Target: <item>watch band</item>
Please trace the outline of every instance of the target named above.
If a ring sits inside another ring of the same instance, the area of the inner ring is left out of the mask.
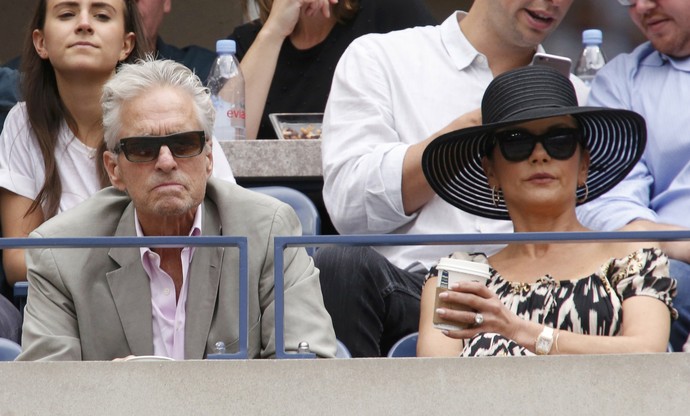
[[[535,342],[535,353],[538,355],[548,355],[551,350],[553,343],[553,336],[554,332],[553,328],[545,325],[543,330],[537,338]]]

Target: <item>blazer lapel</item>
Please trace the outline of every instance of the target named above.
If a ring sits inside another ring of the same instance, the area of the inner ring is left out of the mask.
[[[150,281],[143,268],[139,249],[130,247],[114,247],[109,252],[110,257],[121,267],[105,274],[106,276],[131,353],[135,355],[153,355],[152,311]],[[114,236],[135,236],[134,215],[134,207],[130,204],[124,212]]]
[[[185,307],[186,314],[185,335],[185,359],[199,359],[204,358],[218,294],[222,262],[224,251],[224,247],[196,247],[187,278],[189,282],[187,300]],[[206,198],[203,205],[202,228],[202,235],[206,236],[221,235],[221,226],[217,208],[213,202]]]

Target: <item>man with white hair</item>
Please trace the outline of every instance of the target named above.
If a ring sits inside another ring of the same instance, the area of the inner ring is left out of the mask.
[[[276,353],[274,300],[273,243],[275,235],[300,235],[299,219],[291,207],[275,199],[211,177],[213,162],[211,131],[215,114],[208,91],[187,67],[170,60],[151,60],[124,65],[105,86],[102,99],[104,134],[107,148],[102,157],[112,185],[81,204],[49,220],[30,234],[34,237],[155,236],[246,236],[248,240],[249,358],[272,357]],[[39,249],[27,251],[29,293],[25,313],[20,360],[111,360],[136,355],[155,355],[178,359],[201,359],[213,352],[217,342],[223,342],[230,353],[239,349],[239,251],[212,247],[121,248]],[[318,269],[302,247],[285,250],[285,351],[296,351],[303,340],[317,356],[334,357],[337,348],[331,321],[322,301]]]

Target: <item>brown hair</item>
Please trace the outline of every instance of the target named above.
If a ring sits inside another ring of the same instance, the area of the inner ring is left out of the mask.
[[[359,0],[341,0],[336,4],[331,6],[331,9],[338,22],[342,23],[355,17],[359,9]],[[272,5],[274,0],[255,0],[258,6],[260,14],[260,19],[262,23],[265,23],[268,18]],[[246,16],[247,13],[247,2],[243,2],[243,7]]]
[[[23,50],[21,65],[22,79],[21,83],[23,98],[25,100],[29,123],[38,143],[44,161],[45,173],[45,182],[26,214],[33,212],[44,204],[47,218],[54,216],[58,211],[62,192],[62,188],[55,156],[55,150],[58,139],[58,133],[63,119],[70,127],[75,128],[75,121],[59,95],[55,73],[50,61],[39,56],[34,47],[32,35],[34,29],[44,29],[47,10],[47,0],[40,0],[33,15]],[[143,55],[145,41],[138,11],[135,0],[123,0],[125,6],[124,11],[125,33],[133,32],[135,36],[134,48],[125,61],[130,62]],[[110,184],[101,158],[97,158],[97,174],[102,186]],[[98,155],[106,148],[103,142],[98,150]]]

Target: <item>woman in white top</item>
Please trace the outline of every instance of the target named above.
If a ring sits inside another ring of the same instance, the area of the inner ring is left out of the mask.
[[[139,52],[145,49],[143,33],[135,0],[40,0],[34,14],[29,35],[22,56],[22,91],[25,102],[20,102],[10,111],[0,138],[0,217],[3,237],[24,237],[44,221],[82,201],[109,184],[102,165],[103,135],[100,99],[103,86],[115,71],[119,62],[129,62],[143,55]],[[26,270],[23,249],[5,249],[3,253],[3,265],[9,284],[25,279]],[[234,181],[229,165],[216,141],[214,153],[220,152],[221,157],[214,158],[214,175]]]

